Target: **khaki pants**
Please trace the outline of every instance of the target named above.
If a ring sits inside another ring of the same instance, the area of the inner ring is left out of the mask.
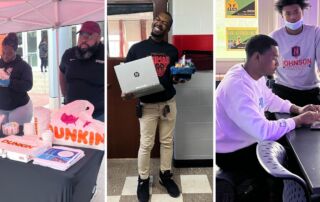
[[[140,125],[140,145],[138,155],[138,171],[141,179],[147,179],[150,174],[150,154],[154,144],[157,125],[159,128],[160,150],[160,170],[163,171],[167,170],[171,170],[171,166],[173,151],[173,134],[175,126],[176,118],[176,103],[174,98],[173,98],[165,102],[153,103],[154,104],[143,103],[143,116],[139,119]],[[165,105],[169,105],[170,109],[170,113],[163,117],[163,110]]]

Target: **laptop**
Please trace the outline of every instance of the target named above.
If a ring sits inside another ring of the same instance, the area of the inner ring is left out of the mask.
[[[133,93],[135,97],[139,97],[152,94],[158,92],[163,91],[164,87],[160,83],[156,71],[152,57],[150,56],[144,58],[133,61],[126,63],[121,64],[114,67],[117,78],[121,88],[122,92],[127,94],[129,93]]]

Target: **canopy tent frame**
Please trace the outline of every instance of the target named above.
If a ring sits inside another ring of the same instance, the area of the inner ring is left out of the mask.
[[[104,0],[28,0],[14,1],[4,0],[0,2],[0,34],[12,32],[18,32],[31,31],[43,29],[51,29],[48,33],[48,38],[49,48],[48,57],[53,59],[49,60],[49,72],[49,100],[50,106],[48,107],[55,109],[60,107],[61,99],[58,74],[59,74],[59,67],[60,57],[67,47],[59,48],[65,44],[61,41],[64,37],[60,37],[60,27],[71,25],[80,24],[88,20],[95,21],[103,21],[105,16],[104,7],[105,9],[105,4]]]

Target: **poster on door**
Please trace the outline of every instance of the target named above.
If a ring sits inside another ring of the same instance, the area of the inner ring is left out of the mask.
[[[256,0],[225,0],[225,10],[226,18],[254,18],[256,17],[257,9]]]
[[[240,27],[242,28],[236,27],[227,27],[226,30],[226,36],[227,50],[244,50],[247,42],[251,37],[257,34],[257,28],[255,27]]]

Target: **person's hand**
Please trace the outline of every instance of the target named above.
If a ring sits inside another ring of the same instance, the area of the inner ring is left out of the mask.
[[[295,117],[293,117],[294,122],[295,120],[296,126],[296,127],[300,127],[302,125],[306,125],[311,124],[316,121],[320,121],[320,113],[312,111],[309,111],[305,112]]]
[[[7,80],[11,77],[10,76],[4,69],[5,68],[0,68],[0,79],[3,80]]]
[[[134,98],[134,94],[132,93],[122,93],[121,96],[122,99],[125,100],[129,100]]]
[[[320,105],[317,105],[309,104],[303,107],[300,107],[300,114],[305,113],[303,112],[311,111],[320,113]]]

